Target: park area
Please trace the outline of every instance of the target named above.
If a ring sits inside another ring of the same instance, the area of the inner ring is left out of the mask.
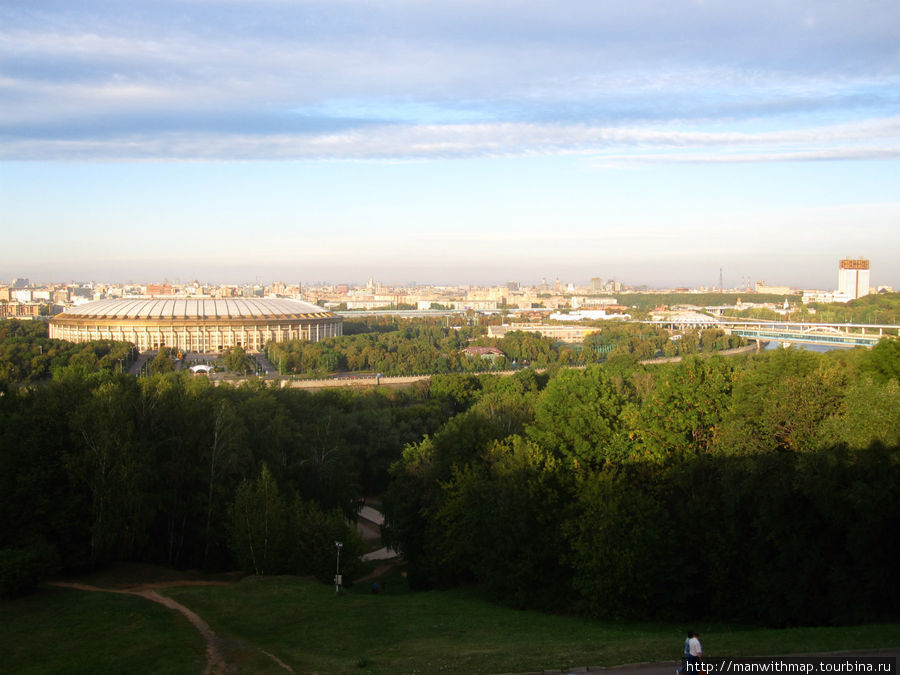
[[[78,588],[45,584],[33,595],[0,603],[0,643],[4,672],[29,673],[61,672],[272,673],[516,673],[677,660],[685,627],[671,623],[614,622],[509,609],[490,604],[465,589],[411,593],[398,566],[380,576],[380,593],[373,594],[370,583],[360,582],[336,596],[333,587],[308,578],[285,576],[270,577],[187,574],[150,566],[120,565],[77,580]],[[698,622],[707,654],[737,656],[883,649],[900,645],[900,624],[778,629]],[[146,596],[153,594],[187,608],[203,625],[192,624],[183,613]]]

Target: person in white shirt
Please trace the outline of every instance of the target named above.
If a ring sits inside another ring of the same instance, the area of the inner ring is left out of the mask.
[[[699,639],[699,633],[694,632],[688,643],[689,650],[689,654],[687,655],[688,673],[697,673],[697,666],[702,660],[702,648]]]

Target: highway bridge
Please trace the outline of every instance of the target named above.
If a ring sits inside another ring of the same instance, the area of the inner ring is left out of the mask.
[[[640,321],[644,323],[661,326],[674,330],[720,328],[726,332],[759,342],[770,341],[850,347],[860,346],[872,347],[884,336],[897,336],[900,326],[892,324],[810,323],[791,321],[771,321],[736,319],[711,315],[697,311],[675,313],[670,318]],[[465,315],[467,310],[371,310],[367,311],[341,311],[336,313],[346,318],[389,316],[408,318]],[[709,310],[716,310],[725,308],[705,308]]]
[[[761,341],[779,341],[783,343],[797,343],[852,347],[858,346],[871,347],[885,336],[897,336],[899,326],[890,324],[812,323],[791,321],[761,321],[721,318],[692,313],[690,315],[657,320],[648,320],[641,322],[665,327],[675,330],[713,328],[721,328],[727,333],[741,336],[750,340]]]

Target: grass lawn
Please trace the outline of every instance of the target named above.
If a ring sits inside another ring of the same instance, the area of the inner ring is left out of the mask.
[[[681,651],[685,626],[660,623],[614,623],[512,610],[492,605],[464,590],[410,593],[399,575],[387,579],[387,591],[374,596],[364,583],[336,597],[332,587],[301,577],[248,577],[230,586],[185,586],[157,589],[198,613],[219,636],[228,661],[240,673],[285,673],[273,656],[300,673],[508,673],[677,659]],[[139,597],[45,587],[34,596],[0,603],[0,672],[122,672],[201,673],[205,666],[204,646],[198,633],[177,613]],[[694,626],[703,636],[704,651],[709,657],[815,652],[900,646],[900,624],[773,630],[700,622]]]
[[[653,623],[614,623],[512,610],[492,605],[463,590],[399,593],[400,581],[389,585],[389,593],[373,595],[360,586],[336,598],[332,587],[293,577],[249,578],[229,588],[191,587],[169,589],[166,593],[201,614],[222,637],[267,651],[299,672],[355,673],[509,673],[678,659],[682,647],[684,626]],[[767,630],[700,622],[695,627],[703,637],[705,651],[710,657],[815,652],[900,646],[900,624],[832,628]],[[246,670],[257,672],[265,666],[247,650],[235,657],[253,659]],[[272,661],[264,669],[274,673],[280,670]]]
[[[206,663],[205,644],[199,633],[178,613],[139,597],[47,587],[28,597],[0,602],[0,673],[201,673]]]

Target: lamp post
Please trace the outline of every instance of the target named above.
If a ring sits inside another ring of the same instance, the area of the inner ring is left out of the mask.
[[[337,562],[335,580],[335,591],[336,595],[340,593],[342,584],[342,577],[340,573],[340,553],[343,546],[343,542],[335,541],[336,554]]]

